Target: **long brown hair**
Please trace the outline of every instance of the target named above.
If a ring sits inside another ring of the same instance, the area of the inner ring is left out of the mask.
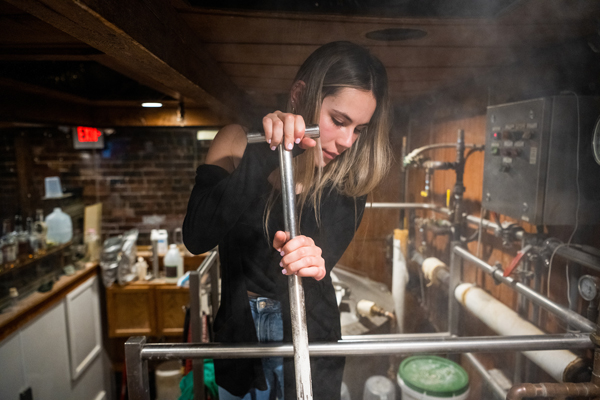
[[[320,163],[322,155],[320,145],[307,150],[294,159],[295,182],[301,185],[302,190],[297,200],[297,205],[300,212],[308,201],[313,206],[317,220],[319,221],[319,204],[324,190],[336,190],[345,196],[356,197],[366,195],[376,187],[385,175],[389,167],[391,156],[388,137],[391,126],[389,111],[388,83],[386,70],[382,63],[365,48],[347,41],[340,41],[323,45],[311,54],[301,66],[293,82],[304,81],[304,87],[292,108],[291,97],[288,102],[286,111],[302,115],[307,124],[315,124],[319,122],[322,103],[326,97],[335,95],[344,88],[350,88],[372,92],[376,102],[376,108],[366,131],[362,133],[351,147],[322,168]],[[270,213],[270,207],[267,205],[266,219]]]

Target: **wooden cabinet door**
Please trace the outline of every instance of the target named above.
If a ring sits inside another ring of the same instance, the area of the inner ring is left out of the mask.
[[[150,336],[156,336],[157,332],[156,330],[155,301],[154,291],[150,286],[132,285],[121,287],[114,285],[106,289],[106,297],[107,305],[109,337]]]
[[[185,311],[184,307],[189,304],[189,290],[186,288],[169,287],[155,287],[157,311],[157,334],[163,336],[182,336],[185,318]]]

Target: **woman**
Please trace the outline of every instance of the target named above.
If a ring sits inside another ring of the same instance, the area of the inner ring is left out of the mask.
[[[379,182],[387,170],[389,158],[388,136],[389,128],[387,74],[381,62],[360,46],[347,42],[335,42],[319,47],[301,66],[292,86],[286,112],[276,111],[264,117],[262,122],[268,144],[246,145],[246,129],[238,125],[229,125],[219,131],[207,155],[206,164],[199,167],[183,227],[185,245],[192,253],[200,253],[219,245],[222,277],[221,304],[214,324],[215,340],[221,342],[291,341],[287,275],[294,274],[303,277],[309,342],[338,341],[341,337],[340,317],[329,273],[349,245],[361,220],[367,195]],[[284,398],[295,398],[293,359],[270,358],[266,359],[214,360],[221,399]],[[274,151],[280,143],[294,154],[297,209],[299,213],[299,236],[287,242],[284,232],[277,155]],[[344,362],[344,357],[311,357],[313,392],[315,399],[339,399]],[[319,123],[321,137],[316,141],[304,136],[305,123]]]

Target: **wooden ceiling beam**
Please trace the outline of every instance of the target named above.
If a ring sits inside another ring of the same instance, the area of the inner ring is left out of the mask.
[[[118,0],[6,0],[11,4],[37,17],[62,31],[116,59],[124,68],[134,71],[200,103],[205,104],[216,113],[241,122],[248,121],[250,106],[245,95],[225,74],[196,35],[170,4],[160,0],[129,0],[126,7]]]
[[[130,68],[112,57],[103,54],[101,55],[91,56],[89,59],[97,62],[139,83],[178,100],[182,99],[181,93],[149,76],[139,74],[139,72]]]

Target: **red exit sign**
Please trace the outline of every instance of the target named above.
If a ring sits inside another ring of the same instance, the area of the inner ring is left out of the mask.
[[[77,126],[79,127],[73,128],[73,141],[75,149],[104,149],[104,137],[103,132],[96,128],[92,127]]]
[[[96,128],[79,126],[77,129],[77,134],[79,142],[83,143],[84,142],[98,142],[98,138],[102,135],[101,131]]]

